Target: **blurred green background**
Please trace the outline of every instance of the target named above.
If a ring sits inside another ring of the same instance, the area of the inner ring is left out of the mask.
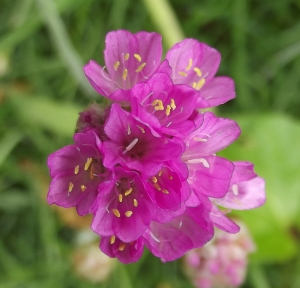
[[[75,275],[72,263],[72,254],[78,241],[78,230],[87,226],[89,219],[79,219],[71,215],[67,216],[44,203],[49,180],[46,164],[47,155],[65,145],[71,143],[78,112],[94,100],[100,103],[103,99],[92,90],[82,72],[82,66],[91,59],[103,64],[104,39],[108,31],[122,28],[135,32],[142,30],[156,31],[162,34],[165,51],[184,37],[191,37],[207,43],[221,52],[222,60],[218,74],[233,77],[236,84],[237,98],[217,109],[217,115],[237,120],[243,132],[239,140],[221,154],[233,160],[248,160],[254,163],[257,171],[267,181],[267,203],[263,208],[233,214],[242,218],[247,224],[257,245],[257,252],[251,256],[248,275],[244,287],[267,288],[300,287],[300,79],[300,0],[169,0],[143,0],[0,0],[0,199],[0,288],[55,287],[112,287],[129,288],[144,287],[167,288],[192,287],[181,271],[180,261],[164,264],[147,253],[139,262],[128,266],[119,265],[108,280],[102,284],[92,284]]]

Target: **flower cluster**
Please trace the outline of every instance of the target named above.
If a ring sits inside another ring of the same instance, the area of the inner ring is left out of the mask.
[[[250,209],[261,205],[265,202],[264,180],[255,174],[252,163],[246,162],[232,162],[215,154],[237,139],[240,133],[239,126],[233,120],[216,117],[212,112],[205,112],[201,109],[217,106],[235,97],[234,83],[229,77],[215,77],[220,61],[220,54],[214,49],[193,39],[187,39],[177,44],[167,52],[165,60],[161,61],[162,52],[161,37],[158,33],[139,32],[135,34],[122,30],[107,33],[104,55],[106,67],[102,67],[94,61],[90,61],[84,68],[85,75],[96,91],[111,101],[111,105],[105,108],[93,104],[80,114],[74,139],[74,143],[55,152],[49,156],[48,163],[52,180],[48,195],[48,203],[66,207],[76,207],[79,215],[93,214],[91,229],[101,236],[100,249],[109,256],[118,258],[122,263],[136,262],[142,255],[144,246],[163,261],[171,261],[180,257],[193,248],[202,247],[214,236],[214,226],[231,233],[239,232],[239,226],[225,216],[218,206],[234,209]]]

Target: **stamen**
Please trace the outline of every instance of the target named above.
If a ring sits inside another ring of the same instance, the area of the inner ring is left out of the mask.
[[[120,64],[120,62],[118,61],[113,65],[115,66],[113,66],[115,71],[117,71]]]
[[[137,207],[138,206],[138,202],[135,198],[133,201],[134,207]]]
[[[205,168],[209,168],[210,166],[207,160],[203,158],[198,158],[200,159],[193,159],[186,161],[191,164],[195,164],[202,163]]]
[[[84,169],[85,171],[88,170],[89,167],[92,162],[93,159],[91,158],[87,158],[87,160],[85,164]]]
[[[186,77],[187,75],[187,73],[182,71],[180,71],[177,73],[181,76]]]
[[[139,66],[139,67],[134,71],[138,73],[141,72],[146,65],[146,62],[145,62]]]
[[[161,191],[165,194],[169,194],[169,191],[165,189],[164,189]]]
[[[195,71],[198,77],[201,77],[202,75],[202,73],[200,69],[196,67],[193,69]]]
[[[197,83],[195,82],[193,82],[192,86],[195,90],[196,89]]]
[[[79,170],[79,166],[78,164],[75,168],[74,173],[76,176],[78,174]]]
[[[68,192],[70,192],[68,193],[72,192],[74,185],[71,181],[69,184]]]
[[[126,245],[125,243],[121,243],[119,246],[118,250],[121,251],[123,251],[125,249]]]
[[[159,191],[161,191],[161,187],[156,183],[154,183],[154,187]]]
[[[172,121],[171,121],[165,126],[168,127],[172,124]]]
[[[141,131],[144,135],[145,131],[141,126],[137,125],[137,126]]]
[[[127,60],[128,60],[130,55],[128,54],[130,53],[126,53],[124,57],[125,62]]]
[[[158,176],[161,176],[163,172],[161,169],[158,174]]]
[[[89,174],[90,178],[90,179],[94,179],[94,173],[93,175],[94,169],[94,165],[91,165],[90,174],[89,172],[90,176]]]
[[[133,213],[132,211],[131,211],[126,211],[125,214],[125,216],[129,218],[129,216],[130,218]]]
[[[132,193],[133,189],[134,188],[131,188],[125,191],[125,196],[127,196]]]
[[[154,183],[157,183],[158,180],[157,179],[154,175],[151,179]]]
[[[125,151],[121,154],[124,154],[134,148],[134,147],[137,143],[138,142],[138,138],[135,138],[125,149]]]
[[[120,211],[119,213],[118,209],[112,209],[112,213],[117,217],[120,218]]]
[[[205,83],[205,79],[203,77],[202,79],[198,81],[195,89],[198,90],[200,90]]]
[[[164,110],[163,102],[162,101],[157,99],[158,100],[154,100],[151,105],[152,106],[154,106],[154,108],[156,111],[159,110]]]
[[[122,78],[125,82],[126,79],[128,74],[128,70],[126,69],[125,68],[123,72]]]
[[[167,177],[170,179],[171,181],[173,178],[171,175]]]
[[[167,105],[166,110],[165,112],[167,116],[169,116],[171,111],[171,106],[169,105]]]
[[[83,193],[86,189],[86,186],[85,185],[81,185],[81,190]]]
[[[235,183],[233,186],[232,184],[232,188],[233,194],[237,196],[239,192],[238,191],[238,187]]]
[[[134,56],[138,62],[141,62],[142,59],[140,55],[138,54],[134,54]]]
[[[110,237],[110,244],[114,244],[115,243],[116,235],[115,237],[114,235]]]
[[[193,61],[194,60],[190,59],[189,60],[187,67],[186,66],[185,70],[188,71],[191,69]]]
[[[123,200],[123,195],[121,194],[118,195],[119,202],[122,202]]]
[[[207,142],[208,140],[208,139],[196,137],[193,138],[194,141],[203,142]]]
[[[176,109],[175,100],[173,99],[171,99],[170,105],[173,111]]]

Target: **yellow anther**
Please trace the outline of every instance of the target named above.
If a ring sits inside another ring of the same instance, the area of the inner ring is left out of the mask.
[[[112,209],[112,213],[117,217],[119,218],[120,216],[120,211],[119,213],[118,209]]]
[[[123,73],[122,78],[124,81],[127,79],[128,71],[127,69],[124,69]]]
[[[75,168],[74,173],[76,176],[78,174],[79,170],[79,166],[78,164]]]
[[[202,79],[198,81],[195,89],[198,90],[200,90],[203,86],[205,84],[205,80],[203,77]]]
[[[84,169],[85,171],[89,169],[90,165],[91,164],[93,159],[91,158],[87,158],[87,160],[85,164]]]
[[[94,165],[91,165],[90,174],[89,172],[90,179],[94,179]]]
[[[161,169],[158,174],[158,176],[161,176],[163,172]]]
[[[151,179],[154,183],[157,183],[158,180],[157,179],[154,175]]]
[[[138,62],[141,62],[142,59],[140,55],[138,54],[134,54],[134,56]]]
[[[110,244],[114,244],[115,242],[116,237],[114,235],[110,237]]]
[[[137,126],[141,131],[144,135],[145,131],[141,126],[137,125]]]
[[[119,202],[122,202],[123,200],[123,195],[121,194],[118,195]]]
[[[113,66],[115,71],[117,71],[120,64],[120,62],[118,61],[113,65],[115,66]]]
[[[86,189],[86,186],[85,185],[81,185],[81,190],[83,193]]]
[[[131,211],[126,211],[125,213],[126,217],[129,217],[127,218],[132,217],[130,216],[134,213]]]
[[[71,181],[69,184],[68,192],[72,192],[74,185]]]
[[[171,111],[171,106],[169,105],[167,105],[166,110],[165,112],[167,116],[169,116]]]
[[[119,246],[118,250],[121,251],[123,251],[125,249],[126,245],[125,243],[121,243]]]
[[[161,191],[165,194],[169,194],[169,191],[165,189],[164,189]]]
[[[138,206],[138,202],[135,198],[133,201],[134,206],[137,207]]]
[[[154,100],[151,105],[155,107],[153,108],[157,111],[158,110],[164,110],[163,102],[162,101],[157,99],[158,100]]]
[[[124,55],[124,59],[125,61],[128,60],[130,55],[128,54],[130,53],[127,53]]]
[[[172,109],[173,110],[177,109],[176,108],[175,100],[173,99],[169,100],[171,101],[170,104],[170,105]]]
[[[193,69],[195,71],[198,77],[201,77],[202,75],[202,73],[200,69],[196,67]]]
[[[154,187],[159,191],[161,191],[161,187],[156,183],[154,183]]]
[[[189,59],[189,62],[185,69],[187,71],[189,71],[191,69],[193,61],[192,59]]]
[[[195,90],[196,89],[197,83],[195,82],[193,82],[192,86]]]
[[[143,63],[134,71],[138,73],[139,72],[141,72],[146,65],[146,62]]]
[[[180,76],[187,77],[187,73],[182,71],[179,71],[178,73]]]
[[[125,191],[125,196],[128,196],[130,193],[131,195],[131,193],[133,190],[133,188],[131,188]]]

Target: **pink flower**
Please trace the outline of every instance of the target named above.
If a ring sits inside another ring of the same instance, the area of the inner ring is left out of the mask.
[[[92,132],[80,133],[74,135],[75,144],[67,146],[51,154],[48,159],[48,165],[50,170],[50,174],[53,179],[50,186],[47,198],[49,204],[55,204],[64,207],[72,207],[76,206],[79,215],[83,215],[91,213],[91,208],[96,197],[97,196],[98,186],[102,181],[110,177],[110,170],[103,167],[103,163],[102,144],[99,138]]]
[[[199,42],[194,39],[186,39],[181,42],[173,46],[167,53],[166,58],[169,64],[172,68],[171,78],[175,84],[186,84],[201,92],[201,96],[195,107],[202,108],[202,98],[206,100],[209,104],[209,106],[216,106],[224,103],[234,98],[235,98],[234,82],[231,78],[222,76],[216,77],[215,76],[219,66],[221,59],[220,53],[206,44]]]
[[[246,228],[242,223],[238,222],[241,227],[241,231],[237,234],[228,234],[222,231],[216,231],[215,236],[212,241],[202,248],[189,251],[184,257],[184,269],[187,275],[192,281],[196,287],[203,288],[234,287],[238,287],[243,283],[246,273],[248,261],[248,254],[254,251],[255,247],[249,234]]]
[[[139,171],[151,176],[157,173],[162,167],[165,161],[178,158],[182,152],[182,146],[179,139],[171,139],[158,134],[147,122],[143,122],[132,114],[121,109],[119,105],[113,103],[110,114],[105,125],[104,130],[109,139],[103,143],[103,150],[105,155],[104,160],[104,165],[111,169],[114,165],[119,164],[125,167]]]
[[[106,48],[104,52],[104,56],[106,65],[104,68],[102,67],[92,60],[84,67],[84,71],[91,84],[99,94],[108,97],[119,88],[126,89],[130,89],[137,83],[148,78],[150,76],[156,71],[160,63],[162,51],[161,40],[161,36],[156,33],[141,32],[134,34],[124,30],[119,30],[108,33],[106,37]],[[104,71],[106,67],[107,72]]]

